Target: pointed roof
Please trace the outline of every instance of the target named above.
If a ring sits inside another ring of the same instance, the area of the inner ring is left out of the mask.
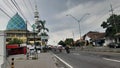
[[[17,13],[9,20],[9,21],[7,25],[6,30],[26,30],[26,26],[25,22],[21,16]]]

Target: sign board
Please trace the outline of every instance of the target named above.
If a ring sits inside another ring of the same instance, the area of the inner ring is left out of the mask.
[[[0,68],[6,68],[6,43],[5,45],[6,41],[6,39],[5,36],[6,38],[4,31],[0,31]]]
[[[48,39],[48,36],[41,36],[41,39]]]

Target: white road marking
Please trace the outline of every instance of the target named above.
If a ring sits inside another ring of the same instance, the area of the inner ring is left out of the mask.
[[[111,61],[118,62],[120,63],[120,60],[109,59],[107,58],[103,58],[103,59]]]
[[[70,68],[73,68],[71,65],[66,62],[56,55],[55,54],[53,55],[66,65]]]
[[[81,55],[78,53],[73,53],[73,55]]]

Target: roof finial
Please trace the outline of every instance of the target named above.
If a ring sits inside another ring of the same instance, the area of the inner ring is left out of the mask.
[[[35,7],[34,18],[38,19],[39,17],[39,13],[37,8],[37,4],[35,4]]]

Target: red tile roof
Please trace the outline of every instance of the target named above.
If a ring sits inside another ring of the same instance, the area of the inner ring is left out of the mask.
[[[100,39],[105,37],[105,33],[102,33],[90,31],[91,32],[89,32],[85,35],[94,40]]]

